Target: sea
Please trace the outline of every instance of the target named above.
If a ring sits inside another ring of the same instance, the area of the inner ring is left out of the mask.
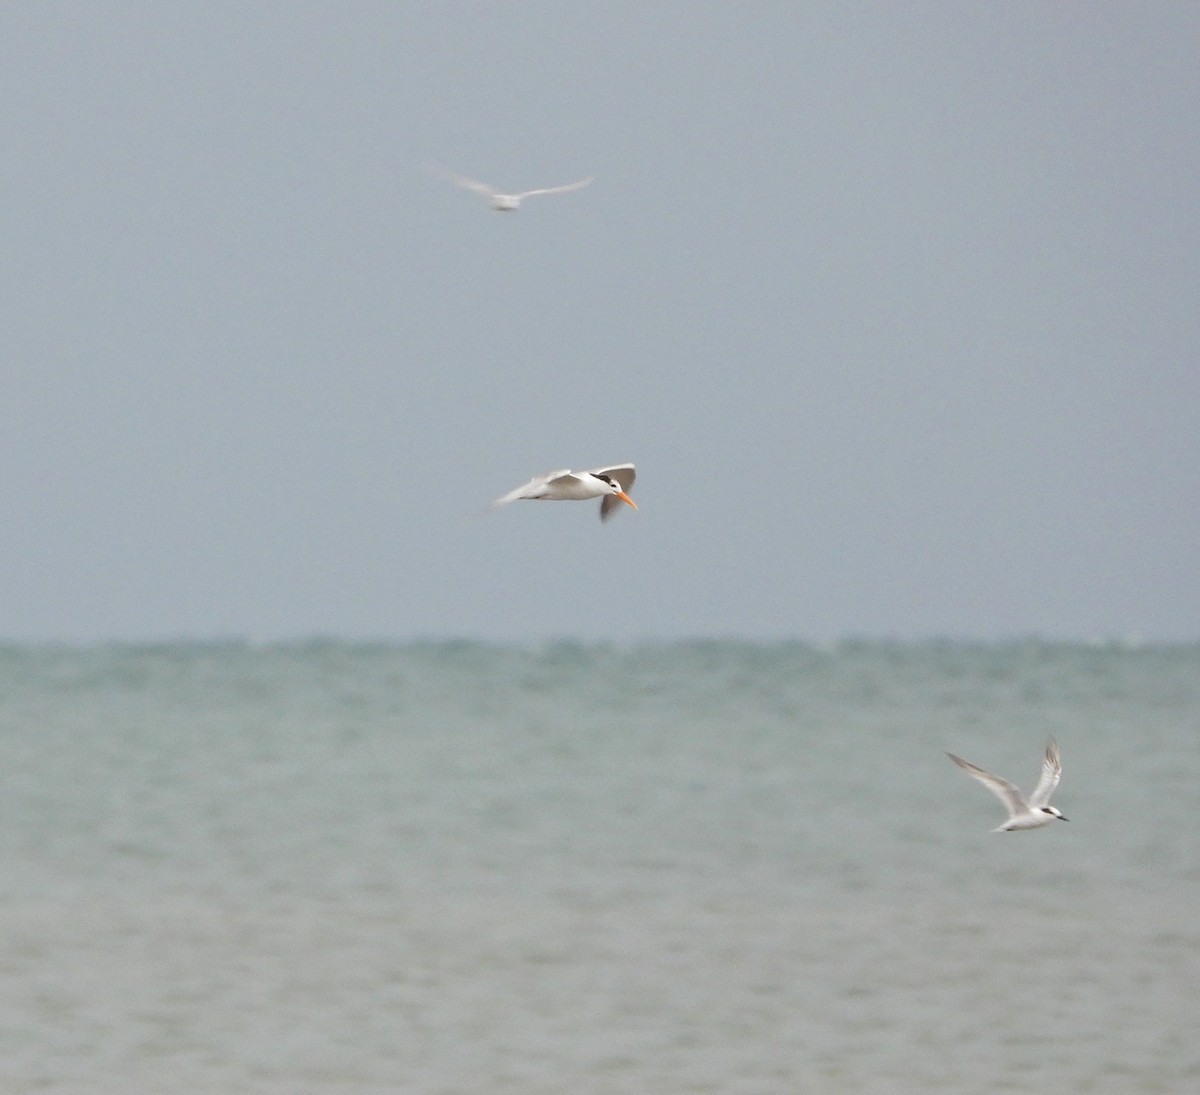
[[[1029,642],[548,644],[253,642],[0,646],[0,1093],[416,1093],[420,1095],[783,1095],[1200,1093],[1200,645]],[[1069,820],[1030,832],[996,833],[1003,805],[945,757],[949,750],[1031,789],[1048,737],[1060,742],[1065,773],[1054,800]]]

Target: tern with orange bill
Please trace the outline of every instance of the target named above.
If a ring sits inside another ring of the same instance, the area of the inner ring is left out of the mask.
[[[496,499],[492,504],[493,508],[518,500],[578,500],[601,499],[600,514],[601,520],[608,520],[623,502],[633,508],[638,508],[629,495],[636,476],[635,464],[625,463],[576,472],[566,469],[533,478],[526,484]]]

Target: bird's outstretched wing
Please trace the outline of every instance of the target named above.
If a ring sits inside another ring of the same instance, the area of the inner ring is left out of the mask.
[[[533,496],[538,489],[558,480],[571,477],[573,473],[566,468],[543,475],[536,476],[526,483],[491,502],[491,509],[510,503],[513,501]]]
[[[495,196],[498,192],[491,185],[453,172],[435,163],[430,163],[425,166],[433,174],[462,188],[474,191],[490,198]]]
[[[496,499],[490,504],[491,508],[496,508],[510,503],[526,496],[528,492],[538,481],[534,480],[515,489]]]
[[[533,196],[569,192],[583,188],[593,181],[595,177],[588,177],[573,183],[554,187],[534,189],[514,194],[513,197],[519,200]]]
[[[1018,788],[1010,782],[992,774],[951,753],[947,753],[951,760],[991,791],[1003,802],[1011,817],[1025,812],[1027,805]]]
[[[1052,794],[1061,779],[1061,759],[1057,744],[1052,738],[1047,744],[1044,756],[1042,771],[1039,781],[1029,799],[1029,806],[1035,809],[1047,805]]]

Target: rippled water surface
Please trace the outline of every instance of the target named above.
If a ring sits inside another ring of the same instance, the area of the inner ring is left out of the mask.
[[[1195,993],[1200,985],[1200,647],[964,646],[669,644],[648,647],[324,644],[0,648],[0,914],[0,1088],[7,1092],[390,1092],[543,1094],[1054,1092],[1200,1092]],[[943,756],[948,748],[1029,788],[1047,735],[1060,740],[1066,773],[1055,801],[1072,821],[1031,833],[993,834],[1002,806]]]

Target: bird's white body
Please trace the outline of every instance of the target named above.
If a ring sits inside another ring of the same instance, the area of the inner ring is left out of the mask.
[[[1058,809],[1049,805],[1049,800],[1061,777],[1061,760],[1057,744],[1052,739],[1046,746],[1040,780],[1028,800],[1011,782],[988,772],[953,754],[946,754],[957,764],[996,795],[1005,805],[1010,818],[993,832],[1005,832],[1039,828],[1049,824],[1055,820],[1067,820]]]
[[[585,500],[601,498],[600,517],[606,521],[622,502],[637,508],[628,494],[636,476],[635,464],[627,463],[577,472],[565,469],[539,476],[493,501],[492,507],[504,505],[517,500]]]
[[[488,199],[492,209],[498,211],[516,211],[524,199],[533,196],[568,192],[580,189],[594,181],[592,176],[573,183],[552,187],[535,189],[514,193],[502,193],[489,184],[451,172],[436,165],[431,165],[430,169],[439,176],[461,187],[483,195]]]

